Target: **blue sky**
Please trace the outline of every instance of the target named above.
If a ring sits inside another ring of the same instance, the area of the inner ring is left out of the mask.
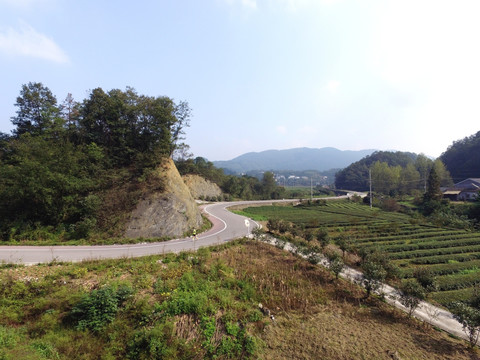
[[[98,87],[105,89],[134,87],[138,93],[153,96],[165,95],[177,100],[186,100],[194,111],[186,140],[195,156],[203,156],[211,160],[227,160],[246,152],[299,147],[334,147],[344,150],[376,149],[410,151],[438,157],[453,142],[480,131],[480,49],[478,45],[480,6],[479,0],[376,0],[159,0],[155,1],[91,0],[0,0],[0,131],[8,132],[13,128],[10,118],[16,114],[14,104],[22,85],[31,82],[41,82],[52,90],[60,103],[70,92],[78,102],[87,97],[91,89]]]

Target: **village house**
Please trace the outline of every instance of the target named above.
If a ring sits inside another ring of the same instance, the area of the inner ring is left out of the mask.
[[[458,201],[462,201],[475,200],[479,196],[480,188],[480,178],[468,178],[456,184],[452,187],[447,188],[443,190],[443,194],[444,198],[447,198],[451,200]]]

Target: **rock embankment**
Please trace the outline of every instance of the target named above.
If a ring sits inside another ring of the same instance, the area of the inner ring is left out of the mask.
[[[192,195],[196,199],[215,199],[222,195],[222,192],[218,185],[209,181],[198,175],[186,175],[182,178],[189,189]]]
[[[142,237],[146,238],[159,237],[178,237],[193,228],[199,228],[202,223],[202,218],[199,210],[188,188],[185,184],[171,159],[166,159],[157,170],[161,182],[163,182],[165,190],[163,193],[154,193],[143,199],[138,203],[136,209],[133,211],[125,233],[125,237],[130,238],[135,238]]]

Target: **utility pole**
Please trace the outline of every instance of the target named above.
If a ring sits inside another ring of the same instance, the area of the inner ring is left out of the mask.
[[[311,192],[311,201],[313,201],[313,179],[312,177],[310,178],[311,182],[311,190],[310,188]]]
[[[370,192],[369,190],[370,198],[370,208],[372,208],[372,186],[371,173],[371,169],[369,169],[369,188]]]

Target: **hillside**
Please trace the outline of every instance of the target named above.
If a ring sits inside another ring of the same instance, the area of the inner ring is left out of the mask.
[[[330,147],[316,149],[314,148],[298,148],[283,150],[271,150],[247,153],[228,161],[213,161],[213,164],[217,167],[229,170],[236,173],[243,173],[254,170],[270,171],[281,170],[289,170],[293,171],[312,170],[323,171],[336,168],[343,168],[356,161],[374,152],[374,150],[362,150],[358,151],[340,150]]]
[[[454,142],[440,157],[449,171],[455,182],[459,182],[467,178],[476,178],[480,177],[480,131],[477,133]]]
[[[139,201],[131,216],[126,228],[125,237],[129,238],[178,237],[193,228],[197,228],[201,227],[202,219],[200,212],[189,189],[182,179],[171,159],[164,159],[163,163],[156,170],[160,181],[164,187],[163,192],[154,192]]]
[[[0,269],[2,307],[0,319],[0,358],[5,359],[107,359],[202,359],[207,358],[230,359],[256,358],[267,359],[392,359],[394,354],[399,359],[476,359],[476,353],[468,351],[465,342],[454,339],[406,316],[376,298],[364,299],[364,290],[343,280],[337,280],[323,268],[272,246],[253,241],[238,241],[210,249],[203,249],[195,254],[171,254],[143,258],[23,267],[5,267]],[[259,302],[275,317],[273,321],[266,310],[259,311]]]

